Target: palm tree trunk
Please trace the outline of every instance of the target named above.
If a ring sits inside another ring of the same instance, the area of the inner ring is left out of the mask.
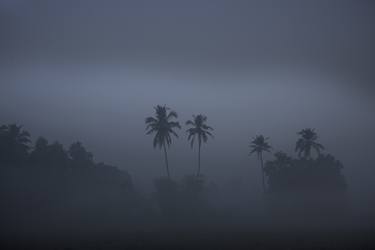
[[[201,159],[201,146],[199,143],[198,156],[198,169],[197,176],[201,175],[200,174]]]
[[[262,174],[262,181],[263,191],[265,194],[266,190],[265,183],[264,172],[263,157],[261,152],[260,155],[261,166]]]
[[[168,178],[170,179],[169,165],[168,162],[167,151],[165,145],[165,143],[163,143],[163,146],[165,159],[167,174]]]
[[[305,159],[310,159],[311,155],[311,148],[312,147],[308,146],[305,151]]]

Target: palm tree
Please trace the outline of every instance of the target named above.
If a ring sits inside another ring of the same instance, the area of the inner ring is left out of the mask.
[[[267,139],[268,141],[268,137],[266,138],[262,135],[257,135],[259,136],[255,136],[251,142],[250,147],[253,149],[250,151],[250,155],[254,153],[257,153],[258,159],[260,160],[262,173],[262,179],[263,191],[265,192],[266,190],[264,178],[264,167],[263,156],[263,152],[270,152],[270,151],[272,147],[268,144]]]
[[[315,129],[307,128],[296,133],[302,137],[298,139],[296,143],[295,151],[298,152],[298,156],[301,157],[302,153],[303,153],[305,159],[309,159],[311,156],[311,149],[314,149],[320,156],[320,151],[324,149],[323,145],[315,141],[318,139],[317,133],[313,130]]]
[[[187,130],[188,136],[188,140],[190,140],[190,144],[192,148],[193,146],[195,138],[196,136],[198,140],[198,166],[197,175],[198,177],[200,173],[201,159],[201,148],[202,140],[205,144],[206,143],[208,139],[208,135],[212,137],[213,139],[213,134],[209,131],[213,131],[213,128],[205,124],[206,120],[207,122],[207,117],[203,115],[199,114],[200,115],[193,115],[193,120],[188,120],[185,125],[191,125],[192,127]]]
[[[171,134],[178,138],[177,133],[172,129],[177,128],[181,128],[179,123],[171,120],[171,119],[179,117],[175,111],[169,111],[170,109],[164,105],[164,106],[157,105],[154,109],[155,109],[155,117],[148,117],[145,119],[147,134],[156,133],[153,140],[153,144],[154,148],[158,146],[164,150],[165,161],[168,178],[170,178],[168,159],[167,155],[166,144],[168,147],[172,144]]]

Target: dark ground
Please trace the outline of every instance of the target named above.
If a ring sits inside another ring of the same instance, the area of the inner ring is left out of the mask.
[[[216,228],[202,226],[198,227],[193,227],[183,229],[175,227],[154,228],[152,229],[129,232],[119,230],[115,232],[101,232],[99,228],[96,233],[75,232],[53,233],[52,232],[41,234],[31,232],[26,236],[18,237],[2,234],[1,249],[375,249],[375,230],[370,228],[354,228],[350,229],[334,228],[327,229],[317,228],[305,228],[294,227],[274,228],[266,227],[254,229],[255,228],[229,226],[221,228]]]

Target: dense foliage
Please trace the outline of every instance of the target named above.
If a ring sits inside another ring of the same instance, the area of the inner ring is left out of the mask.
[[[275,159],[267,162],[264,170],[268,178],[268,188],[270,192],[287,191],[325,191],[344,190],[346,186],[344,176],[340,173],[343,167],[342,163],[329,154],[321,154],[315,159],[311,159],[301,158],[295,159],[282,152],[278,152],[274,154]]]
[[[139,199],[134,189],[130,175],[125,171],[110,165],[95,162],[92,153],[88,152],[80,142],[75,142],[66,150],[63,145],[58,142],[50,143],[43,137],[38,138],[33,146],[31,145],[30,134],[20,126],[13,124],[0,126],[0,197],[1,201],[0,214],[2,223],[1,229],[7,228],[9,232],[10,228],[18,227],[33,231],[36,227],[47,226],[63,230],[79,225],[83,227],[89,227],[88,223],[96,222],[100,224],[104,218],[107,223],[122,222],[131,223],[132,216],[139,208]]]

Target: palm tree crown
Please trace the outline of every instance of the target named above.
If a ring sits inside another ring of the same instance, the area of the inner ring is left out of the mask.
[[[314,129],[308,128],[306,128],[297,133],[297,134],[301,136],[302,137],[298,139],[296,143],[295,151],[297,151],[300,158],[303,152],[304,158],[310,158],[311,154],[311,149],[314,149],[318,154],[319,155],[321,150],[324,150],[324,146],[317,142],[316,141],[318,138],[317,134]]]
[[[185,125],[187,125],[193,126],[187,130],[188,135],[188,139],[190,142],[191,147],[193,147],[195,139],[196,137],[198,141],[198,167],[197,176],[199,176],[200,172],[200,155],[202,140],[204,143],[208,141],[208,136],[213,137],[212,133],[209,131],[213,131],[213,128],[205,124],[206,120],[207,122],[207,117],[201,114],[197,115],[193,115],[193,120],[188,120]]]
[[[159,146],[160,149],[165,143],[168,147],[172,143],[171,134],[172,134],[176,137],[178,137],[177,133],[172,129],[177,128],[181,128],[178,122],[171,121],[172,118],[177,118],[178,116],[175,111],[169,111],[168,113],[169,107],[157,105],[154,109],[155,109],[155,117],[148,117],[144,120],[147,126],[146,129],[147,130],[146,134],[156,133],[153,142],[153,147]]]
[[[257,135],[259,136],[255,136],[251,142],[250,146],[252,149],[250,152],[250,154],[257,153],[258,157],[260,157],[263,151],[264,152],[270,152],[271,148],[272,148],[267,141],[269,138],[262,135]]]
[[[188,133],[188,139],[190,142],[192,148],[194,143],[196,136],[198,140],[198,145],[201,145],[203,139],[203,142],[207,142],[209,136],[213,138],[213,134],[209,131],[213,131],[213,128],[205,124],[206,120],[207,122],[207,117],[203,115],[199,114],[200,115],[193,115],[193,120],[188,120],[185,125],[189,125],[193,128],[189,128],[186,132]]]

